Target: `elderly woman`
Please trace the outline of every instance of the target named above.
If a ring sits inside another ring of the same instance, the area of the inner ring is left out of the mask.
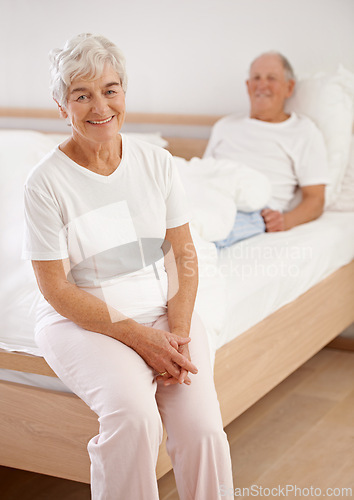
[[[61,113],[71,124],[72,136],[51,152],[30,174],[25,187],[26,224],[25,257],[32,260],[38,284],[44,298],[37,313],[36,340],[43,355],[60,379],[98,415],[100,433],[88,443],[91,466],[91,489],[94,500],[153,500],[158,498],[155,469],[164,423],[168,436],[167,446],[173,465],[180,498],[184,500],[214,500],[220,497],[222,488],[232,486],[230,457],[214,386],[206,336],[200,321],[193,311],[197,285],[197,260],[189,230],[185,196],[170,154],[162,149],[120,134],[125,115],[125,94],[127,86],[124,58],[115,45],[103,37],[84,34],[68,41],[63,49],[52,52],[52,91]]]

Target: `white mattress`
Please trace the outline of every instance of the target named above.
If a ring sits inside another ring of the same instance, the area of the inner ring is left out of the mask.
[[[199,259],[200,279],[196,307],[206,327],[211,347],[213,352],[224,344],[230,341],[281,307],[295,299],[337,269],[350,262],[354,257],[354,213],[325,212],[318,220],[296,227],[289,231],[276,233],[264,233],[217,252],[214,245],[195,239]],[[33,339],[34,309],[38,295],[30,269],[26,268],[26,284],[17,295],[15,288],[8,291],[7,297],[2,297],[3,322],[4,327],[0,338],[0,347],[6,350],[19,351],[41,355]],[[1,379],[60,390],[66,390],[61,382],[49,377],[21,373],[8,370],[0,370]]]

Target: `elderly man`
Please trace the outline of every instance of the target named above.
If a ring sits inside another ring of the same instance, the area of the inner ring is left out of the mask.
[[[323,211],[325,186],[328,182],[326,150],[323,139],[319,131],[309,118],[292,113],[288,114],[285,110],[286,100],[292,95],[295,85],[295,77],[291,66],[285,57],[275,52],[269,52],[257,57],[251,65],[247,88],[250,101],[250,117],[240,118],[234,115],[223,118],[215,124],[204,157],[227,158],[243,163],[265,174],[272,184],[272,198],[268,207],[261,212],[265,226],[267,232],[287,230],[295,226],[318,218]]]

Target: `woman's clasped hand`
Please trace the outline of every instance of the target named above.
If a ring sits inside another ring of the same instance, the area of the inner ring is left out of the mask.
[[[133,349],[146,361],[146,363],[158,372],[156,380],[163,380],[165,385],[169,385],[179,383],[184,383],[188,385],[192,382],[187,373],[197,374],[199,369],[191,362],[188,345],[191,340],[190,337],[183,337],[176,334],[161,330],[144,327],[144,334],[136,339]]]

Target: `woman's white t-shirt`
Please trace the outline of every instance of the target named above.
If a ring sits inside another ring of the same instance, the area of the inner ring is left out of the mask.
[[[30,174],[25,184],[25,232],[23,257],[32,260],[48,260],[69,259],[71,280],[79,287],[105,301],[110,307],[141,323],[152,322],[167,310],[167,279],[161,246],[165,238],[166,229],[177,227],[190,221],[185,193],[171,155],[162,148],[122,135],[122,159],[117,169],[110,176],[103,176],[75,163],[57,147],[36,166]],[[39,310],[37,330],[57,319],[59,315],[44,299]]]

